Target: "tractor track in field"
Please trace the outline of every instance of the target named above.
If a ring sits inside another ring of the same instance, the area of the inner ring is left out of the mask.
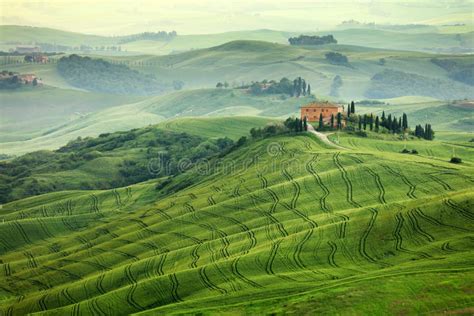
[[[163,268],[169,251],[170,250],[166,251],[161,255],[157,265],[157,269],[156,270],[158,275],[160,276],[164,275],[164,273]]]
[[[75,304],[79,302],[73,298],[70,294],[68,290],[68,288],[65,288],[60,291],[60,295],[61,295],[68,301],[72,304]]]
[[[127,293],[126,300],[128,304],[137,310],[142,311],[146,309],[140,305],[134,298],[133,296],[135,292],[138,285],[137,284],[137,280],[135,279],[131,270],[131,266],[130,264],[125,267],[125,273],[130,285],[129,289]]]
[[[470,232],[470,230],[460,227],[443,223],[440,221],[430,216],[425,214],[420,208],[415,208],[414,210],[417,214],[419,217],[432,224],[432,225],[441,226],[447,227],[465,232]]]
[[[46,311],[48,308],[46,304],[46,302],[47,294],[43,294],[45,295],[42,295],[40,299],[39,298],[38,303],[40,311]]]
[[[242,257],[236,257],[231,263],[231,268],[232,272],[238,279],[247,284],[255,288],[263,288],[263,286],[249,279],[242,274],[238,269],[238,263],[241,258]]]
[[[3,264],[4,272],[5,277],[8,277],[12,275],[11,272],[11,268],[9,263],[5,263]]]
[[[69,224],[68,219],[63,217],[61,220],[64,225],[68,230],[73,231],[77,231],[78,229],[70,223]]]
[[[107,313],[106,313],[101,309],[100,305],[97,301],[98,299],[96,298],[94,298],[89,301],[88,302],[89,310],[91,311],[93,316],[100,315],[107,316]]]
[[[257,173],[257,177],[260,179],[261,183],[261,189],[266,189],[268,186],[268,182],[266,178],[260,173]]]
[[[112,191],[114,195],[115,199],[115,202],[117,206],[117,208],[121,208],[122,207],[122,203],[120,193],[115,189],[112,190]]]
[[[338,235],[339,238],[344,239],[346,235],[347,227],[347,225],[350,219],[347,215],[341,213],[337,213],[333,215],[340,218],[339,232]]]
[[[224,281],[223,283],[231,287],[232,292],[237,292],[238,290],[236,286],[235,285],[235,277],[232,278],[232,279],[228,277],[228,274],[223,272],[219,266],[218,264],[214,264],[215,269],[220,275]],[[232,270],[231,272],[233,272]]]
[[[385,190],[380,178],[380,176],[374,171],[370,168],[369,167],[365,167],[366,170],[371,174],[374,179],[376,185],[379,192],[378,199],[381,204],[387,204],[386,200],[385,199]]]
[[[42,232],[43,231],[47,238],[54,238],[55,236],[48,230],[47,226],[41,218],[36,218],[36,220],[41,228]]]
[[[273,202],[270,207],[269,212],[271,214],[273,214],[275,211],[280,201],[279,200],[278,196],[272,189],[268,188],[266,188],[265,191],[266,192],[269,194]]]
[[[338,152],[333,155],[333,161],[339,170],[341,174],[341,176],[346,185],[346,198],[347,202],[357,208],[361,208],[361,205],[354,201],[353,198],[353,187],[351,182],[348,176],[347,172],[340,162],[339,157],[340,153]]]
[[[359,252],[361,256],[365,258],[368,262],[374,263],[377,261],[369,255],[366,248],[367,240],[368,237],[373,228],[378,215],[378,211],[374,208],[370,208],[371,216],[368,225],[366,229],[363,233],[361,238],[359,241]]]
[[[409,188],[409,191],[405,194],[411,199],[415,199],[417,198],[415,194],[416,186],[403,174],[394,170],[388,166],[386,165],[380,165],[386,170],[393,175],[400,178]]]
[[[70,216],[73,215],[73,210],[74,208],[73,203],[71,199],[68,199],[67,202],[66,206],[68,215]]]
[[[253,194],[249,194],[252,199],[255,206],[255,211],[259,213],[262,217],[266,217],[270,222],[276,226],[283,238],[288,236],[288,232],[285,229],[282,223],[277,220],[270,212],[267,212],[259,210],[258,203],[257,205],[256,200]]]
[[[441,179],[432,174],[427,174],[428,177],[437,183],[446,191],[452,191],[453,189],[450,185]]]
[[[474,216],[470,211],[466,210],[461,207],[457,205],[456,205],[454,201],[448,198],[447,198],[443,200],[443,203],[447,206],[458,212],[461,216],[469,220],[474,220]]]
[[[98,198],[95,194],[91,194],[90,196],[92,200],[92,204],[91,209],[92,211],[97,213],[100,212],[99,207],[99,202]]]
[[[456,250],[451,248],[449,244],[449,240],[448,242],[443,243],[441,247],[442,250],[446,252],[456,252]]]
[[[216,205],[216,204],[215,200],[214,200],[212,195],[207,198],[207,199],[209,206],[211,206]]]
[[[43,217],[49,217],[49,215],[48,215],[46,206],[43,205],[41,208],[41,213]]]
[[[192,261],[189,266],[191,267],[189,268],[195,268],[197,267],[197,263],[200,258],[199,254],[198,253],[199,248],[203,245],[201,244],[197,244],[193,249],[191,253]]]
[[[290,203],[290,207],[291,209],[295,209],[296,208],[298,199],[300,195],[301,189],[299,184],[295,181],[294,180],[290,173],[285,169],[287,168],[282,168],[282,173],[288,182],[289,182],[293,185],[294,189],[294,194]]]
[[[280,245],[282,241],[283,240],[277,240],[276,242],[272,243],[270,254],[267,261],[265,265],[265,270],[268,275],[275,275],[275,274],[273,270],[273,263],[275,259]]]
[[[211,282],[211,281],[207,275],[205,269],[206,271],[206,266],[204,266],[200,268],[199,267],[198,272],[200,277],[206,287],[212,291],[216,291],[220,293],[221,294],[227,294],[227,290],[218,286]]]
[[[231,217],[219,214],[215,214],[201,209],[201,213],[205,214],[210,217],[218,217],[224,219],[233,224],[239,226],[242,231],[243,232],[247,234],[250,241],[250,244],[247,250],[244,251],[245,254],[249,252],[252,248],[254,248],[257,243],[256,236],[255,238],[255,233],[251,230],[250,230],[248,226],[239,221],[238,220]]]
[[[335,259],[335,255],[337,251],[337,246],[334,242],[330,241],[327,242],[331,249],[327,259],[328,263],[331,267],[337,268],[339,267],[336,262]]]
[[[303,269],[303,270],[308,268],[307,267],[304,263],[301,258],[301,253],[303,248],[305,244],[311,237],[314,231],[313,227],[312,229],[309,229],[301,240],[297,245],[296,244],[295,250],[293,253],[293,259],[298,268]]]
[[[411,224],[413,231],[417,234],[423,236],[428,242],[432,242],[436,239],[433,236],[423,230],[420,225],[417,218],[417,213],[414,209],[407,211],[407,214]]]
[[[426,254],[426,253],[409,250],[403,247],[402,242],[403,244],[403,238],[401,234],[401,231],[403,227],[404,221],[403,215],[399,212],[398,212],[395,217],[397,223],[395,228],[392,234],[395,239],[395,249],[400,252],[402,252],[427,258],[431,257],[430,255]]]
[[[176,273],[173,273],[169,274],[169,279],[171,283],[171,296],[173,301],[176,302],[181,302],[183,301],[180,296],[178,292],[179,282],[177,278]]]
[[[74,316],[79,316],[80,314],[80,303],[77,303],[73,305],[71,315]]]
[[[11,221],[8,222],[15,227],[18,231],[24,240],[27,244],[32,244],[32,243],[25,231],[19,222],[15,220]]]
[[[330,192],[327,187],[326,187],[322,181],[321,177],[319,175],[313,167],[313,163],[317,161],[318,155],[314,155],[311,159],[311,160],[307,162],[305,167],[308,172],[314,177],[317,183],[323,192],[323,194],[320,198],[319,200],[320,206],[323,211],[327,213],[331,212],[330,211],[329,207],[327,205],[326,199],[328,196]]]
[[[105,277],[105,274],[101,274],[97,277],[96,282],[96,287],[100,294],[105,294],[106,292],[104,288],[102,283]]]

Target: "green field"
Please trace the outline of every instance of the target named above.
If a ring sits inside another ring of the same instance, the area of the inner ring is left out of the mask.
[[[444,144],[436,141],[407,141],[407,148],[419,148],[420,155],[409,155],[397,153],[404,142],[387,139],[361,138],[340,134],[341,143],[350,149],[340,151],[328,147],[309,135],[281,136],[250,142],[220,159],[196,167],[176,177],[160,190],[155,186],[161,179],[107,191],[72,191],[52,193],[4,204],[1,210],[0,238],[1,266],[0,293],[2,310],[6,315],[39,312],[46,315],[81,314],[175,313],[212,314],[305,313],[371,314],[470,313],[474,302],[471,295],[474,278],[472,267],[472,243],[474,224],[472,184],[474,180],[473,148],[466,145],[460,155],[467,162],[457,165],[448,163],[449,154],[442,152]],[[169,186],[188,182],[189,186],[172,193],[166,193]]]
[[[292,98],[279,95],[254,96],[244,91],[236,89],[200,89],[179,91],[164,95],[144,98],[118,96],[44,87],[37,90],[32,90],[0,93],[2,103],[2,126],[0,130],[0,153],[16,155],[42,149],[55,149],[78,137],[96,136],[101,133],[128,130],[166,121],[171,126],[178,125],[172,122],[179,118],[188,118],[207,117],[215,119],[222,117],[244,116],[283,118],[297,114],[300,106],[312,101],[312,97]],[[358,114],[371,113],[379,115],[384,111],[398,117],[404,113],[408,113],[410,127],[430,122],[436,131],[470,131],[474,117],[474,110],[453,105],[449,102],[423,97],[404,97],[395,99],[381,100],[389,104],[381,105],[357,105]],[[209,123],[209,128],[218,130],[222,127],[211,122],[217,122],[197,120],[191,124],[187,124],[178,130],[189,129],[199,132]],[[238,125],[230,120],[223,118],[227,125],[234,125],[235,136],[239,136]],[[243,124],[243,130],[248,131],[248,124]],[[24,126],[19,131],[16,126]]]
[[[0,100],[1,104],[0,113],[0,143],[25,140],[43,136],[51,133],[59,126],[67,125],[77,120],[81,120],[91,113],[103,110],[115,106],[140,100],[140,97],[111,95],[74,90],[56,88],[48,86],[40,87],[27,87],[16,90],[5,91],[5,90],[0,91]]]

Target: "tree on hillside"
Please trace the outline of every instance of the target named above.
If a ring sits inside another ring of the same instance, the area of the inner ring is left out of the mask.
[[[339,90],[341,86],[342,88],[343,82],[342,78],[338,75],[336,75],[333,79],[333,81],[331,86],[330,95],[336,97],[340,96],[339,95]]]
[[[337,128],[340,129],[342,128],[342,115],[339,111],[339,113],[337,113]]]
[[[311,88],[310,84],[308,84],[307,89],[307,95],[310,96],[311,94]]]
[[[323,121],[323,117],[322,113],[320,113],[319,120],[319,125],[318,127],[321,131],[323,128],[323,123],[324,125]]]
[[[408,129],[408,121],[407,116],[404,112],[403,114],[403,118],[402,123],[403,132],[404,131],[407,129]]]
[[[351,101],[350,109],[351,107],[351,113],[353,113],[354,115],[355,111],[355,105],[354,101]]]
[[[361,131],[362,129],[362,119],[360,115],[358,115],[358,130]]]
[[[219,81],[216,85],[216,88],[222,88],[223,86],[224,85],[220,82]]]
[[[305,115],[303,122],[303,130],[306,131],[308,130],[308,127],[307,118]]]
[[[351,108],[350,104],[348,104],[347,112],[347,116],[349,119],[351,112]]]
[[[331,122],[331,128],[334,128],[334,120],[335,122],[334,114],[331,114],[331,119],[330,124]]]
[[[366,130],[367,124],[367,116],[368,115],[364,114],[363,119],[363,129]]]
[[[375,121],[375,132],[379,132],[380,121],[379,120],[379,116],[376,116]]]
[[[373,131],[374,124],[374,120],[373,115],[372,113],[369,118],[369,125],[370,131]]]
[[[304,97],[306,95],[306,91],[307,85],[304,79],[302,81],[302,93]]]

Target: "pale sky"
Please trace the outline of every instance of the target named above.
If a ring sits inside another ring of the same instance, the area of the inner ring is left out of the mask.
[[[192,0],[102,0],[0,0],[0,24],[26,25],[48,27],[84,33],[107,35],[121,35],[146,31],[175,30],[180,34],[213,33],[228,31],[258,29],[262,28],[293,31],[308,30],[313,31],[330,28],[345,20],[353,19],[365,22],[387,23],[396,24],[417,23],[444,24],[458,22],[472,22],[473,14],[474,0],[387,0],[383,1],[375,0],[331,1],[325,0]]]

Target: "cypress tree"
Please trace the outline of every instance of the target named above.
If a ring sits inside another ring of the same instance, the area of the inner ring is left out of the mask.
[[[381,126],[385,127],[386,126],[385,123],[386,119],[384,110],[382,113],[381,120]]]
[[[296,118],[295,121],[295,132],[299,132],[300,126],[300,119]]]
[[[347,116],[349,119],[351,112],[351,106],[352,105],[348,104],[347,112]]]
[[[402,130],[402,118],[399,118],[398,123],[398,124],[397,128],[399,132]]]
[[[362,119],[360,115],[358,115],[358,128],[360,132],[362,128]]]
[[[342,115],[339,111],[339,113],[337,113],[337,128],[340,129],[342,128]]]
[[[334,114],[331,114],[331,128],[334,128]]]
[[[364,114],[363,119],[363,129],[366,130],[367,124],[367,116],[368,115]]]
[[[404,131],[407,129],[408,129],[408,123],[407,116],[404,112],[403,114],[402,127]]]
[[[351,113],[355,113],[355,105],[354,101],[351,101]]]
[[[311,88],[310,84],[308,84],[307,89],[307,95],[310,96],[311,94]]]
[[[323,117],[322,113],[320,113],[319,122],[319,129],[322,130],[323,128]]]
[[[305,97],[306,93],[306,89],[307,85],[304,79],[302,81],[302,93]]]
[[[307,118],[305,115],[303,122],[303,130],[306,131],[308,130]]]
[[[378,132],[379,132],[379,127],[380,125],[379,118],[380,117],[376,116],[375,121],[375,131]]]
[[[374,130],[373,129],[374,123],[373,114],[371,114],[369,118],[369,121],[370,131]]]

